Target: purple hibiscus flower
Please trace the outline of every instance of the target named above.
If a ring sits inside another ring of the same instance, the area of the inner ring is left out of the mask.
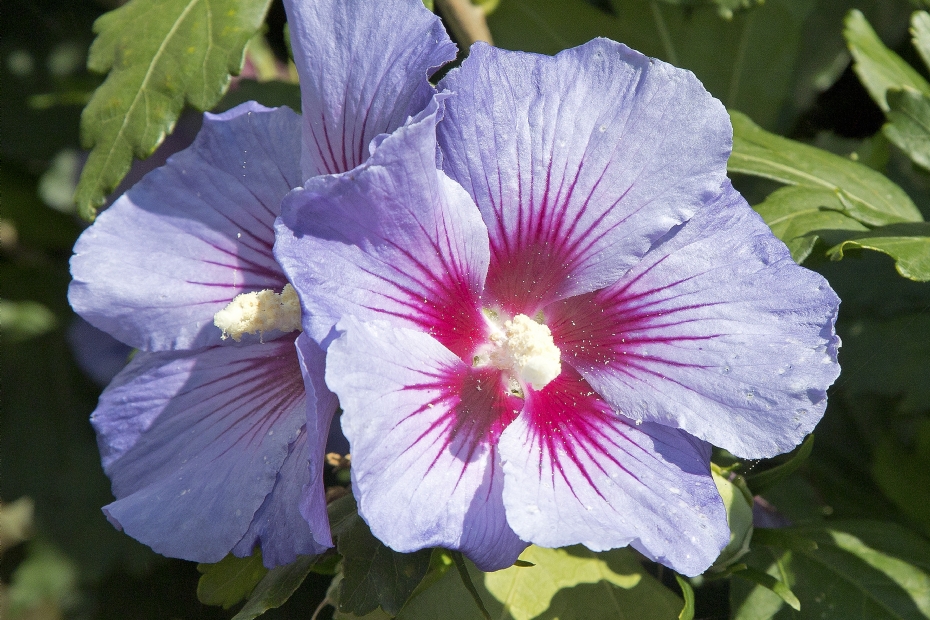
[[[274,252],[301,299],[304,331],[326,348],[326,383],[338,395],[353,456],[352,481],[360,512],[378,538],[400,552],[435,546],[461,550],[486,571],[511,565],[528,542],[551,547],[581,543],[596,551],[630,544],[648,556],[690,576],[706,570],[729,540],[725,511],[709,472],[710,445],[717,444],[744,458],[768,457],[791,449],[816,425],[826,406],[826,389],[838,375],[834,322],[839,301],[823,278],[794,264],[787,250],[729,183],[724,172],[733,134],[726,111],[691,74],[609,41],[599,39],[552,57],[502,51],[477,43],[462,66],[446,76],[432,105],[393,135],[375,141],[369,162],[347,174],[315,178],[285,198]]]
[[[207,114],[194,144],[148,175],[104,212],[77,242],[72,263],[71,305],[86,321],[140,351],[104,392],[92,420],[116,500],[103,510],[114,525],[164,555],[204,562],[216,562],[230,552],[244,557],[260,546],[265,566],[275,566],[331,546],[322,482],[323,449],[336,401],[323,382],[323,352],[315,342],[300,333],[300,312],[293,289],[273,256],[274,222],[285,194],[311,176],[349,170],[368,158],[367,143],[380,133],[392,131],[427,104],[435,91],[426,80],[431,71],[454,57],[455,49],[436,17],[417,0],[352,1],[340,0],[286,1],[286,5],[301,86],[303,114],[247,103],[220,115]]]

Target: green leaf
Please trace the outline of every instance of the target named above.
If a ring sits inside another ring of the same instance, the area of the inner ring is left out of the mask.
[[[338,607],[341,612],[351,613],[357,616],[364,616],[380,607],[392,615],[396,615],[424,577],[430,565],[431,550],[426,549],[413,553],[398,553],[387,547],[373,536],[366,523],[358,516],[352,496],[345,496],[335,508],[332,530],[337,542],[337,549],[343,557],[342,580],[338,597]]]
[[[26,301],[17,302],[4,299],[0,301],[0,323],[3,327],[3,337],[13,342],[21,342],[48,333],[57,327],[58,322],[53,312],[40,302]]]
[[[754,532],[753,543],[803,553],[808,553],[816,550],[818,546],[816,542],[810,539],[805,538],[799,535],[791,529],[767,528],[757,528]]]
[[[496,572],[483,574],[468,563],[472,580],[493,618],[501,620],[557,619],[562,620],[675,620],[684,604],[674,593],[646,573],[631,550],[623,549],[597,554],[579,546],[562,549],[547,549],[531,546],[521,555],[521,559],[534,563],[532,567],[512,567]],[[455,570],[449,570],[432,586],[410,600],[398,616],[398,620],[481,620],[482,616]]]
[[[736,174],[745,174],[767,178],[786,184],[834,192],[842,204],[844,214],[868,225],[878,226],[900,222],[914,222],[923,220],[921,214],[905,192],[882,174],[851,160],[768,132],[762,129],[742,113],[730,110],[734,131],[733,150],[728,163],[728,172]]]
[[[917,11],[912,14],[910,31],[912,36],[912,42],[920,55],[925,65],[930,69],[930,15],[925,11]]]
[[[289,565],[281,566],[271,569],[257,584],[242,609],[234,616],[232,620],[252,620],[270,609],[279,607],[284,604],[303,582],[306,578],[319,556],[298,556],[297,560]]]
[[[268,572],[262,563],[261,553],[257,552],[248,558],[239,558],[229,554],[219,562],[214,564],[198,564],[197,568],[202,574],[197,585],[197,596],[201,603],[208,605],[222,606],[225,610],[247,598],[257,585]]]
[[[925,312],[909,313],[889,319],[862,319],[843,327],[841,334],[843,341],[842,351],[847,379],[844,390],[852,400],[858,400],[867,395],[874,395],[896,399],[896,409],[903,412],[917,412],[926,411],[930,402],[930,384],[927,380],[927,369],[930,365],[930,314]]]
[[[62,611],[73,608],[78,601],[78,587],[79,571],[75,563],[52,544],[40,539],[29,543],[27,556],[17,567],[13,573],[10,585],[4,594],[5,605],[10,611],[11,617],[18,618],[63,616]]]
[[[910,450],[900,446],[890,436],[883,439],[876,448],[872,468],[873,477],[884,493],[927,534],[930,535],[930,420],[925,420],[918,429],[915,444]]]
[[[834,260],[841,260],[849,249],[868,249],[884,253],[894,258],[897,271],[903,276],[909,279],[923,282],[930,281],[930,222],[894,224],[873,229],[866,232],[848,234],[832,231],[823,235],[825,241],[836,244],[827,251],[827,255]]]
[[[624,43],[643,53],[693,71],[708,89],[726,105],[747,111],[767,126],[775,124],[790,91],[804,25],[815,4],[805,0],[768,0],[763,4],[735,14],[730,21],[720,19],[718,12],[721,6],[706,1],[694,6],[676,6],[657,1],[613,0],[613,15],[597,9],[584,0],[504,0],[487,21],[496,45],[506,48],[551,54],[586,42],[595,36],[604,36]]]
[[[886,114],[889,122],[883,127],[883,132],[888,139],[902,150],[915,163],[930,170],[930,98],[920,92],[905,88],[904,90],[894,89],[887,90],[887,100],[889,108]]]
[[[794,260],[800,264],[809,256],[820,237],[815,231],[833,229],[863,231],[869,230],[864,225],[843,213],[843,205],[836,191],[797,185],[780,188],[766,197],[764,201],[754,207],[770,227],[773,233],[787,245]]]
[[[782,581],[762,571],[749,567],[747,567],[742,570],[733,572],[733,574],[744,579],[746,579],[767,589],[774,593],[792,608],[797,611],[801,611],[801,606],[800,602],[788,586]]]
[[[761,493],[773,486],[798,469],[810,455],[813,449],[815,435],[811,434],[804,441],[794,452],[788,460],[776,466],[756,474],[747,476],[746,482],[753,495]]]
[[[737,476],[732,480],[721,471],[720,467],[712,462],[711,471],[713,480],[726,508],[728,525],[730,530],[730,538],[727,546],[723,549],[711,568],[716,571],[720,571],[732,564],[748,552],[750,543],[753,533],[752,497],[741,478]]]
[[[930,618],[930,543],[914,533],[890,522],[864,521],[845,521],[788,529],[793,533],[817,542],[816,550],[785,550],[759,546],[745,558],[751,568],[785,583],[797,597],[801,608],[799,614],[791,610],[782,598],[761,585],[753,587],[734,580],[731,589],[733,620],[789,619],[847,620],[851,618],[868,618],[872,620],[894,620]],[[750,578],[754,573],[734,573]]]
[[[883,44],[862,13],[858,10],[851,10],[845,20],[844,37],[854,60],[854,69],[871,96],[886,113],[890,108],[885,93],[890,89],[901,89],[907,87],[930,96],[930,84],[911,66]]]
[[[675,576],[677,582],[682,591],[682,593],[685,603],[678,617],[679,620],[693,620],[695,612],[695,598],[694,591],[690,583],[687,579],[676,573]]]
[[[98,35],[91,48],[88,63],[90,70],[109,74],[82,113],[81,122],[82,141],[85,148],[92,149],[77,188],[75,197],[81,216],[92,220],[98,208],[129,170],[133,157],[143,158],[151,154],[171,130],[186,102],[200,110],[209,109],[219,100],[229,85],[231,75],[241,71],[246,44],[263,22],[270,0],[132,0],[126,4],[100,17],[94,24],[94,32]]]

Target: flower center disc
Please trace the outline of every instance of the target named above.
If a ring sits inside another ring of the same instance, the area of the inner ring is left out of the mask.
[[[500,325],[492,322],[492,332],[489,337],[490,347],[486,354],[478,357],[478,361],[511,373],[536,390],[540,390],[553,380],[561,373],[560,350],[555,346],[550,329],[545,325],[537,322],[523,314],[519,314]]]
[[[288,282],[280,294],[269,289],[237,295],[224,309],[214,315],[214,324],[223,331],[222,339],[229,337],[238,342],[244,334],[262,334],[273,331],[288,332],[301,330],[301,309],[295,289]]]

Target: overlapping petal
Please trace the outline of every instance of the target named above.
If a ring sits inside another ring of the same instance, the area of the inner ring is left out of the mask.
[[[240,557],[250,556],[256,547],[260,547],[264,564],[269,568],[291,563],[300,555],[320,554],[332,545],[321,484],[313,485],[309,463],[316,465],[316,469],[322,469],[322,460],[310,461],[309,457],[313,444],[319,443],[315,436],[309,437],[305,426],[299,430],[297,439],[289,446],[288,454],[279,471],[272,489],[256,512],[245,534],[232,550],[233,554]],[[323,517],[308,527],[300,508],[305,504],[318,507]]]
[[[287,197],[277,229],[276,256],[299,293],[304,310],[304,330],[321,343],[342,315],[393,320],[394,324],[417,327],[432,334],[460,356],[472,351],[475,339],[483,336],[479,300],[489,259],[486,229],[470,197],[435,167],[435,127],[443,109],[439,95],[429,108],[410,124],[383,140],[366,163],[349,173],[313,179]]]
[[[377,135],[391,132],[425,107],[434,92],[427,79],[436,68],[455,58],[456,50],[437,17],[425,8],[420,0],[379,0],[307,1],[285,0],[295,63],[299,72],[302,97],[303,132],[302,166],[304,180],[317,175],[345,172],[367,160],[369,143]]]
[[[725,510],[709,471],[710,446],[682,431],[650,423],[636,425],[629,419],[615,414],[578,373],[568,368],[540,392],[530,391],[523,412],[502,434],[499,446],[504,472],[504,501],[508,522],[521,538],[549,548],[581,543],[596,551],[632,544],[646,555],[689,575],[699,574],[714,561],[729,539]]]
[[[438,546],[464,551],[482,570],[495,570],[511,565],[526,546],[508,526],[502,502],[503,476],[494,443],[502,428],[516,415],[515,400],[506,396],[500,385],[500,373],[473,370],[437,341],[423,332],[394,328],[385,322],[361,322],[349,317],[339,326],[346,331],[330,345],[327,355],[327,382],[338,395],[344,411],[341,425],[353,449],[352,478],[360,513],[380,540],[398,552]]]
[[[300,504],[301,485],[290,482],[276,487],[276,481],[306,422],[308,408],[315,405],[313,393],[307,393],[291,340],[286,339],[258,346],[216,347],[194,352],[140,353],[104,392],[91,420],[97,432],[105,469],[112,481],[116,501],[104,508],[111,522],[161,554],[204,562],[219,561],[245,536],[264,501],[275,490],[274,504]],[[307,522],[295,511],[279,511],[277,516],[289,519],[256,526],[255,538],[296,535],[310,547],[311,535],[320,544],[327,544],[328,531],[310,533]],[[297,454],[289,467],[300,468]]]
[[[71,263],[73,280],[68,291],[70,304],[87,321],[133,347],[153,351],[194,348],[218,344],[222,334],[213,324],[213,316],[241,292],[265,289],[281,290],[287,282],[270,252],[274,241],[273,221],[280,211],[280,200],[299,183],[299,117],[287,108],[270,109],[248,102],[220,115],[206,114],[203,127],[192,147],[171,157],[167,165],[152,172],[99,216],[97,222],[79,237]]]
[[[638,265],[611,287],[557,303],[545,311],[564,360],[575,367],[614,408],[629,417],[677,427],[745,458],[769,457],[793,449],[822,417],[826,402],[826,389],[840,373],[836,358],[839,341],[833,330],[839,300],[821,276],[794,264],[787,249],[728,183],[718,201],[661,240]]]
[[[731,145],[732,132],[726,112],[691,73],[640,54],[619,43],[600,38],[552,57],[504,51],[476,43],[467,59],[439,83],[457,94],[448,101],[446,118],[438,127],[444,170],[473,196],[489,229],[492,259],[486,288],[509,311],[529,314],[552,300],[608,286],[636,263],[658,238],[705,206],[719,191]]]

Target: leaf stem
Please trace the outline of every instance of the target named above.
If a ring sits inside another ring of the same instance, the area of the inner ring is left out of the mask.
[[[486,608],[475,586],[472,581],[463,557],[460,551],[450,551],[451,556],[459,573],[464,585],[474,600],[485,620],[492,620],[490,614]]]
[[[650,0],[650,5],[657,30],[661,41],[665,50],[668,62],[679,67],[679,60],[660,8],[658,4],[657,0]]]

